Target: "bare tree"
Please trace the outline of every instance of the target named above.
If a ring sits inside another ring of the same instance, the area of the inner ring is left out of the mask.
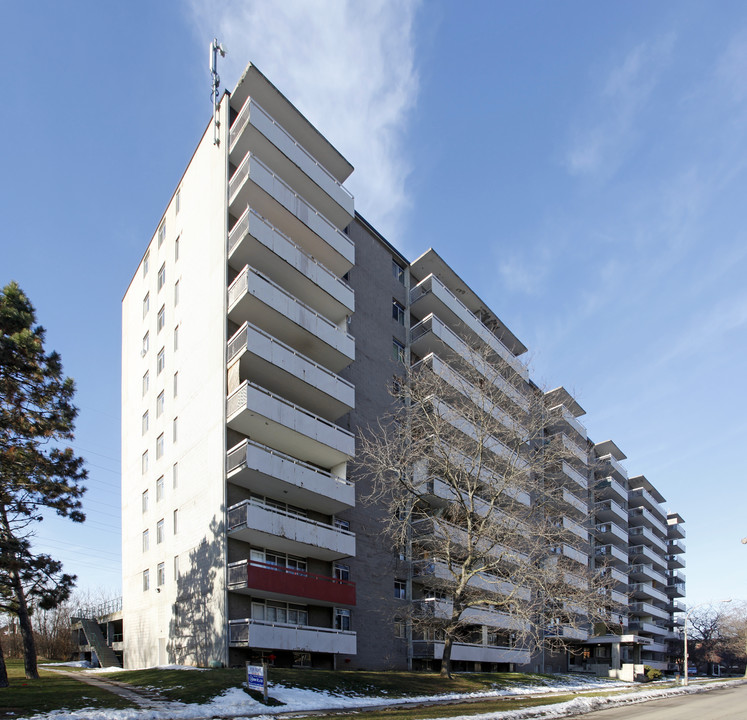
[[[446,361],[433,353],[411,366],[393,386],[393,411],[361,438],[358,457],[359,475],[367,478],[373,491],[363,501],[384,505],[388,510],[386,532],[394,552],[410,561],[415,590],[406,618],[416,639],[443,642],[441,675],[450,676],[453,643],[473,641],[476,633],[485,633],[484,613],[501,613],[502,623],[490,625],[490,644],[513,647],[540,645],[550,636],[554,645],[565,645],[589,621],[606,618],[612,608],[606,599],[607,576],[589,571],[587,530],[582,525],[583,511],[573,522],[570,502],[585,511],[587,498],[567,471],[571,467],[583,479],[586,448],[562,431],[562,417],[549,409],[543,392],[523,379],[514,366],[487,348],[474,349],[465,344]]]

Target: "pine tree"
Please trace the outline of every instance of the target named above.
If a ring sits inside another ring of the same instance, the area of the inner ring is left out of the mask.
[[[29,300],[14,281],[0,291],[0,609],[17,615],[23,641],[26,678],[38,678],[36,651],[31,622],[33,607],[51,608],[68,598],[76,577],[61,572],[61,563],[47,555],[35,553],[31,544],[32,528],[43,519],[44,510],[51,510],[76,522],[85,521],[80,499],[86,490],[80,483],[88,476],[82,461],[65,442],[72,439],[77,410],[72,401],[75,389],[73,380],[64,376],[60,356],[54,352],[46,354],[44,348],[45,330],[36,324],[36,313]]]

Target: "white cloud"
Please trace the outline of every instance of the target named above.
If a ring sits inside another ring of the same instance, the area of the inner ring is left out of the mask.
[[[229,55],[221,60],[220,73],[225,86],[231,89],[250,60],[299,108],[357,169],[346,184],[356,196],[356,208],[394,243],[401,239],[403,217],[409,205],[405,185],[411,167],[404,141],[408,119],[417,99],[419,80],[415,67],[414,22],[420,1],[369,0],[360,3],[353,0],[282,0],[191,0],[191,8],[196,31],[206,47],[215,35],[226,47]]]
[[[566,157],[566,167],[572,175],[607,173],[615,170],[631,141],[637,118],[656,86],[670,58],[674,42],[674,35],[670,33],[652,42],[637,45],[609,72],[599,92],[590,118],[575,131],[575,137]]]

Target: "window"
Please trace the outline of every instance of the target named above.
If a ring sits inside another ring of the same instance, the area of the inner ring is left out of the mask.
[[[174,579],[178,581],[179,575],[179,557],[177,554],[173,559],[173,569]]]
[[[145,296],[143,300],[143,316],[144,318],[147,314],[149,310],[149,291]]]
[[[165,395],[164,390],[160,392],[157,398],[156,407],[156,417],[160,417],[163,413],[165,408]]]
[[[141,431],[143,435],[148,431],[149,421],[149,414],[147,410],[143,415],[142,418],[142,424]]]
[[[158,545],[164,541],[164,520],[162,519],[158,521],[157,526],[156,540]]]
[[[405,310],[404,308],[397,300],[393,299],[392,304],[392,318],[396,321],[401,325],[404,326]]]
[[[164,496],[164,476],[162,476],[157,479],[156,484],[156,500],[157,502],[162,500]]]
[[[147,529],[143,531],[142,536],[142,551],[144,552],[148,551],[149,547],[149,530]]]
[[[178,372],[175,372],[173,378],[173,396],[177,398],[178,390]]]
[[[405,363],[405,349],[404,345],[397,340],[398,339],[393,338],[392,343],[392,359],[403,364]]]
[[[166,224],[164,220],[159,227],[157,234],[158,247],[160,247],[165,239],[166,231]]]
[[[335,624],[334,626],[336,630],[350,631],[351,627],[351,612],[347,609],[335,608]]]
[[[147,450],[142,454],[141,461],[141,470],[142,474],[146,474],[148,470],[148,452]]]
[[[178,188],[175,197],[175,215],[178,215],[180,211],[180,192],[181,192],[180,188]]]
[[[143,397],[148,391],[149,387],[149,371],[146,371],[143,376],[142,383],[142,393]]]
[[[177,534],[178,530],[178,509],[173,510],[173,534]]]
[[[157,321],[157,333],[161,332],[165,324],[165,306],[162,306],[158,312]]]
[[[403,268],[394,260],[392,260],[392,269],[393,277],[398,281],[404,285],[405,279],[405,272]]]
[[[175,306],[179,304],[179,296],[180,282],[177,280],[174,286],[174,304]]]
[[[158,437],[156,441],[156,459],[160,459],[163,455],[164,451],[164,435],[162,432]]]
[[[173,421],[172,429],[173,435],[172,441],[176,444],[178,437],[178,418],[174,418]]]
[[[179,251],[180,239],[178,236],[175,241],[174,257],[175,261],[179,261]]]
[[[394,634],[396,638],[402,639],[406,639],[406,630],[405,623],[401,621],[395,620],[394,625]]]
[[[346,531],[350,531],[350,525],[349,521],[337,518],[334,518],[334,527],[340,530]]]
[[[161,348],[158,354],[157,359],[157,375],[161,373],[165,366],[165,348]]]
[[[148,511],[149,498],[149,494],[148,490],[145,490],[142,494],[142,512],[145,513]]]
[[[143,269],[143,277],[146,277],[148,273],[149,269],[149,251],[147,251],[144,256],[142,265]]]
[[[165,563],[162,562],[157,565],[157,586],[159,587],[165,585]]]
[[[178,463],[174,463],[173,467],[172,468],[172,488],[176,488],[178,484]]]
[[[173,347],[174,351],[178,350],[179,328],[178,324],[174,329],[173,342]]]
[[[148,591],[149,589],[149,569],[148,571],[147,569],[143,571],[142,580],[143,587],[143,591]]]
[[[349,581],[350,577],[350,570],[348,565],[340,564],[335,562],[333,569],[333,576],[336,580],[343,581]]]
[[[157,288],[159,292],[163,287],[165,283],[165,262],[158,271]]]
[[[149,349],[149,332],[146,332],[144,336],[143,335],[142,348],[141,355],[144,356],[146,355]]]
[[[406,582],[399,580],[394,580],[394,597],[400,599],[406,599]]]

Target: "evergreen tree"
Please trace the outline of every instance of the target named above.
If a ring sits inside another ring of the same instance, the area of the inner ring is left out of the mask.
[[[35,310],[16,282],[12,282],[0,292],[0,609],[17,615],[23,641],[26,678],[38,678],[36,652],[30,617],[34,607],[50,608],[68,598],[76,577],[61,572],[61,563],[47,555],[34,553],[31,541],[33,526],[43,519],[43,510],[51,510],[76,522],[85,521],[80,499],[86,490],[80,483],[88,476],[82,461],[64,442],[72,439],[77,408],[72,403],[75,388],[73,380],[64,376],[60,356],[54,352],[46,354],[44,348],[45,330],[36,324]]]

